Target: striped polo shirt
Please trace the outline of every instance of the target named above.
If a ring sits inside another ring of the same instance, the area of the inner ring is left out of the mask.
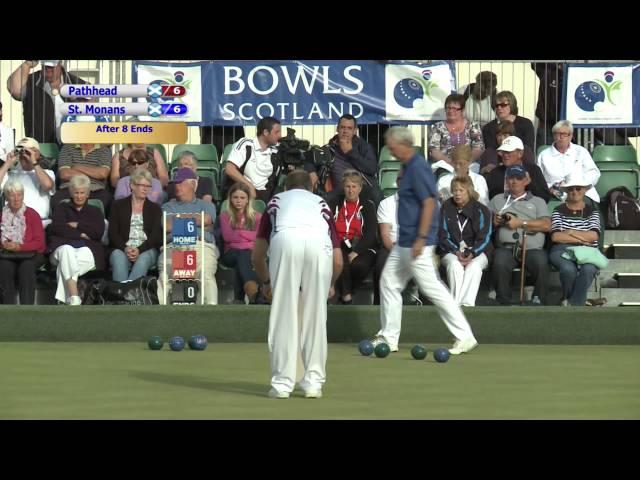
[[[65,144],[60,151],[58,162],[58,171],[64,168],[71,168],[75,166],[104,167],[111,169],[112,156],[110,148],[102,145],[95,145],[93,150],[85,155],[82,150],[79,144]],[[103,181],[91,178],[90,191],[105,189],[108,177]],[[60,189],[68,188],[68,182],[64,182],[60,184]]]
[[[589,205],[585,205],[584,209],[576,210],[570,209],[565,202],[554,209],[551,219],[551,233],[567,230],[588,231],[594,231],[600,234],[600,218],[598,210]],[[590,243],[590,246],[598,247],[598,240]]]

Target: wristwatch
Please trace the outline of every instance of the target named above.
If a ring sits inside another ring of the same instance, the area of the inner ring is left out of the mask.
[[[522,225],[524,229],[527,229],[528,223],[527,221],[523,221]]]

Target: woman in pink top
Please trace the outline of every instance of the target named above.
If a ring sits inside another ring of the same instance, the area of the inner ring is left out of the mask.
[[[226,209],[220,214],[220,224],[224,246],[224,253],[220,260],[227,267],[234,268],[236,273],[234,289],[235,303],[244,303],[245,293],[249,299],[250,303],[254,303],[258,292],[257,276],[251,261],[251,256],[255,243],[258,226],[260,222],[261,214],[254,211],[250,198],[251,192],[247,185],[240,183],[236,183],[229,190]]]

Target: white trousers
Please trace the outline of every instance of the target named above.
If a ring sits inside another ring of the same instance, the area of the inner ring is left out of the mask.
[[[456,255],[449,253],[440,259],[442,263],[445,266],[449,285],[454,298],[457,304],[463,306],[475,306],[475,302],[482,278],[482,271],[488,267],[488,259],[484,253],[476,257],[465,267],[461,264]]]
[[[200,285],[201,291],[198,295],[197,303],[200,304],[200,295],[204,295],[204,303],[208,305],[218,305],[218,290],[215,275],[217,268],[217,260],[219,256],[218,248],[215,244],[204,242],[204,263],[205,267],[204,278],[204,285]],[[163,255],[161,247],[158,259],[158,267],[159,273],[157,293],[159,300],[159,304],[164,305],[163,267]],[[197,241],[196,245],[190,249],[197,251],[196,258],[196,279],[200,281],[201,275],[201,267],[203,259],[201,253],[201,241]],[[172,265],[171,244],[167,244],[167,279],[171,276]],[[167,292],[168,301],[170,298],[171,290]]]
[[[435,306],[440,316],[449,330],[457,340],[465,340],[474,336],[471,328],[462,311],[447,288],[439,277],[436,266],[435,246],[424,247],[423,253],[414,260],[411,255],[412,249],[401,247],[396,244],[390,253],[382,273],[380,283],[380,309],[381,329],[377,334],[383,336],[391,347],[396,347],[399,341],[401,326],[402,304],[402,292],[411,277],[415,279],[420,290]]]
[[[75,248],[69,245],[62,245],[55,250],[51,258],[53,265],[57,264],[57,288],[55,298],[62,302],[67,302],[69,294],[66,282],[70,279],[77,281],[78,277],[86,273],[95,268],[95,263],[93,255],[89,247]]]
[[[269,320],[268,343],[272,376],[271,384],[278,392],[292,392],[295,386],[297,361],[301,349],[303,366],[305,371],[299,384],[304,391],[321,389],[326,379],[327,341],[326,325],[327,319],[327,299],[332,273],[332,246],[326,234],[310,232],[305,229],[286,229],[277,233],[272,237],[269,250],[269,269],[273,292]]]

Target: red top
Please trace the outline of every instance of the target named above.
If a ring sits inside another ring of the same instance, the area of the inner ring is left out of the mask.
[[[24,214],[26,227],[20,251],[44,253],[46,248],[45,236],[40,215],[33,209],[27,206]],[[2,218],[2,211],[0,208],[0,223]]]
[[[339,238],[343,239],[347,238],[351,241],[355,237],[362,238],[362,224],[361,207],[359,200],[354,201],[346,201],[340,206],[335,220],[336,224],[336,228]],[[347,224],[348,226],[348,233],[347,230]]]

